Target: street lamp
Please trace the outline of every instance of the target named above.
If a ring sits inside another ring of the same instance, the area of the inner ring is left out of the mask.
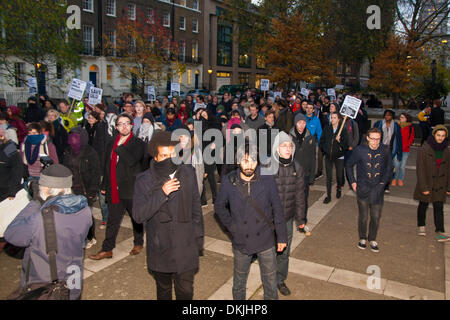
[[[211,91],[211,77],[213,76],[211,76],[213,72],[212,68],[211,67],[208,69],[209,79],[209,91]]]

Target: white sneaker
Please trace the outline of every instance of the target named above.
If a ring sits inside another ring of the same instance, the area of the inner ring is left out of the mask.
[[[425,226],[420,226],[422,227],[418,227],[418,236],[426,236],[426,231]]]
[[[300,231],[304,233],[307,237],[311,236],[311,232],[310,228],[306,225],[305,224],[304,228],[300,229]]]
[[[437,241],[440,242],[446,242],[450,241],[450,237],[449,235],[445,233],[439,232],[437,236]]]
[[[97,241],[94,237],[93,239],[87,242],[85,246],[85,249],[89,249],[97,243]]]

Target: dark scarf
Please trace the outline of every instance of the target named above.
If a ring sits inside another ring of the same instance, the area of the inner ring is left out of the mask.
[[[177,165],[173,163],[172,158],[168,158],[160,162],[154,161],[154,168],[158,175],[159,176],[165,178],[169,177],[172,174],[178,169]]]
[[[280,163],[284,165],[289,165],[292,161],[292,154],[291,157],[287,159],[280,157],[279,158]]]
[[[29,165],[33,165],[36,161],[38,157],[39,153],[40,145],[45,136],[44,134],[40,134],[40,135],[28,135],[25,141],[25,153],[26,159]],[[32,152],[32,146],[35,146]]]
[[[434,151],[441,151],[445,150],[448,146],[448,138],[445,139],[442,143],[438,144],[435,139],[434,136],[430,135],[427,140],[427,142]]]
[[[295,127],[295,131],[298,142],[299,142],[299,146],[301,147],[303,142],[306,135],[307,128],[306,130],[306,127],[301,135]]]
[[[89,139],[88,142],[89,145],[92,146],[95,135],[96,129],[97,131],[98,122],[92,126],[88,123],[85,128],[88,134]]]

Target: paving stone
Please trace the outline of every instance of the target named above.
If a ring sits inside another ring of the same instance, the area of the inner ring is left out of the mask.
[[[386,286],[384,293],[385,295],[405,300],[442,300],[445,298],[445,294],[440,292],[435,291],[416,287],[394,281],[388,280]]]
[[[292,258],[290,258],[289,267],[290,272],[298,274],[312,278],[321,280],[326,281],[328,280],[333,272],[334,268],[332,267],[326,266],[311,262],[301,260]]]

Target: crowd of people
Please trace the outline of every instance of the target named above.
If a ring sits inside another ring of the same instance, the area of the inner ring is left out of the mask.
[[[346,181],[357,196],[358,216],[358,248],[380,252],[377,237],[385,193],[389,193],[389,186],[404,187],[406,163],[416,135],[408,112],[401,113],[396,123],[394,110],[385,110],[383,119],[371,125],[362,99],[356,119],[343,118],[339,111],[347,93],[330,97],[320,88],[306,97],[295,91],[282,93],[282,97],[264,96],[251,89],[235,95],[226,92],[223,97],[194,95],[182,100],[176,97],[148,102],[134,99],[132,94],[124,93],[120,99],[90,106],[87,98],[74,104],[62,99],[56,106],[47,96],[29,97],[26,111],[21,113],[17,106],[2,106],[0,121],[0,201],[13,201],[18,191],[24,188],[33,199],[8,227],[0,244],[27,247],[23,260],[21,288],[30,283],[50,281],[47,256],[42,242],[44,231],[40,212],[51,205],[54,210],[57,238],[60,250],[56,257],[59,266],[58,277],[67,279],[66,268],[73,264],[83,270],[83,250],[96,245],[95,222],[91,209],[97,200],[102,214],[100,229],[105,229],[105,238],[98,253],[89,256],[93,261],[112,257],[124,213],[128,213],[132,221],[134,245],[129,254],[139,255],[144,247],[144,232],[147,233],[147,267],[156,282],[158,299],[171,299],[173,283],[177,299],[192,299],[194,278],[203,249],[204,228],[202,206],[207,206],[207,186],[217,218],[231,236],[234,258],[233,299],[245,299],[246,283],[251,262],[256,256],[260,266],[265,299],[278,299],[278,293],[290,295],[286,282],[292,239],[294,230],[311,235],[308,225],[308,199],[311,186],[322,177],[325,162],[326,192],[325,204],[329,204],[334,196],[332,186],[336,180],[335,198],[340,198]],[[450,241],[444,229],[443,206],[450,191],[450,155],[445,118],[437,100],[432,110],[427,107],[419,115],[423,146],[419,150],[417,162],[417,182],[414,197],[418,202],[418,235],[425,235],[425,220],[428,204],[433,203],[437,241]],[[211,140],[200,138],[196,128],[200,123],[203,136],[211,129],[222,133]],[[272,175],[262,173],[267,164],[263,159],[273,159],[277,165]],[[206,151],[220,161],[211,163],[202,159]],[[245,138],[251,130],[256,134],[257,144]],[[71,298],[80,299],[81,289],[71,290]],[[178,165],[173,159],[179,155],[184,162]]]

